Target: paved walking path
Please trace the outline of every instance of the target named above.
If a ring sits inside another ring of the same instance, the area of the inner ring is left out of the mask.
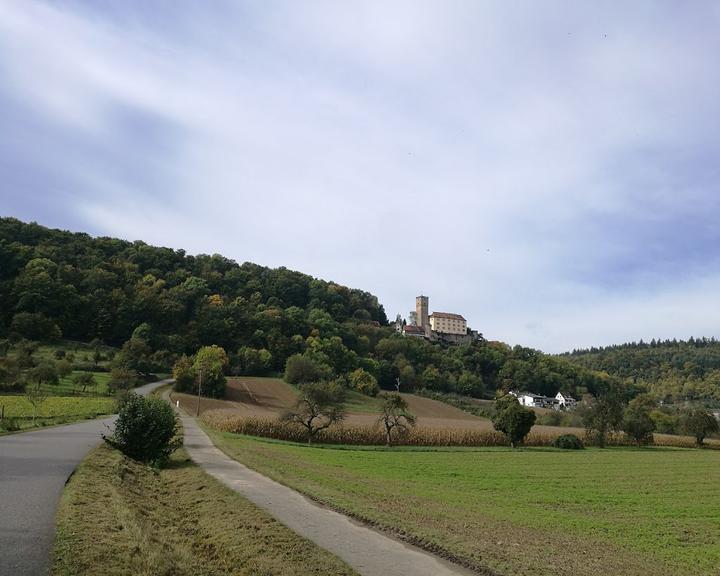
[[[55,533],[55,515],[65,483],[76,467],[89,451],[101,441],[101,436],[114,421],[115,416],[102,419],[26,432],[0,437],[0,576],[43,576],[49,573],[50,559]],[[167,381],[140,386],[136,392],[146,395]]]
[[[193,418],[181,414],[185,434],[184,445],[193,460],[213,476],[260,507],[268,511],[281,522],[299,534],[341,558],[360,574],[366,576],[466,576],[474,573],[440,559],[430,554],[361,525],[348,517],[318,505],[297,492],[274,481],[250,469],[227,456],[213,445],[209,437],[198,426]]]

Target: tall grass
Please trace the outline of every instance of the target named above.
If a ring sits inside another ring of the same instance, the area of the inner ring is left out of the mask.
[[[294,442],[307,442],[307,434],[306,429],[295,423],[285,422],[275,419],[247,417],[222,409],[206,411],[202,416],[203,421],[211,427],[220,431]],[[508,446],[509,442],[503,434],[490,430],[416,427],[398,436],[394,444],[408,446],[442,446],[473,447]],[[315,443],[324,444],[370,446],[385,444],[384,432],[379,424],[375,426],[360,426],[338,425],[319,431],[314,439]],[[555,439],[567,431],[559,429],[555,432],[541,431],[531,431],[525,441],[525,445],[535,447],[552,446]],[[694,447],[694,440],[688,437],[665,435],[655,435],[655,445],[675,447]],[[634,443],[621,433],[609,434],[606,444],[610,446],[628,446]],[[595,445],[591,436],[583,435],[581,439],[585,445]],[[707,447],[720,448],[720,443],[710,442]]]

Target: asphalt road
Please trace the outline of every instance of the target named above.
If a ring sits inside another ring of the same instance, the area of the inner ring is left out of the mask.
[[[65,483],[76,467],[89,451],[101,441],[101,435],[108,432],[115,417],[107,418],[0,437],[0,576],[43,576],[49,573],[52,548],[55,534],[55,515]],[[145,395],[168,381],[162,381],[136,388],[137,392]]]

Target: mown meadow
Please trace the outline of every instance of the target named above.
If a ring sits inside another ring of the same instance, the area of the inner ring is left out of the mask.
[[[239,461],[322,502],[432,550],[450,556],[488,573],[542,575],[710,575],[720,564],[720,452],[713,450],[659,448],[619,448],[566,451],[544,448],[511,449],[505,448],[407,448],[311,447],[208,430],[218,446]]]

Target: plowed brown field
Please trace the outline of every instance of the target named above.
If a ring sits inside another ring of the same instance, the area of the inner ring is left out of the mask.
[[[264,418],[273,418],[294,405],[298,395],[290,385],[276,378],[246,377],[228,378],[226,400],[218,400],[202,398],[200,404],[200,412],[221,409],[242,415]],[[410,394],[402,394],[408,403],[409,410],[418,417],[418,426],[429,428],[453,428],[492,429],[492,424],[487,420],[467,413],[457,408],[438,401]],[[379,417],[377,412],[364,412],[359,410],[350,412],[344,421],[351,425],[374,425]],[[173,393],[172,398],[180,401],[181,406],[187,411],[194,414],[197,408],[197,397],[185,394]]]

